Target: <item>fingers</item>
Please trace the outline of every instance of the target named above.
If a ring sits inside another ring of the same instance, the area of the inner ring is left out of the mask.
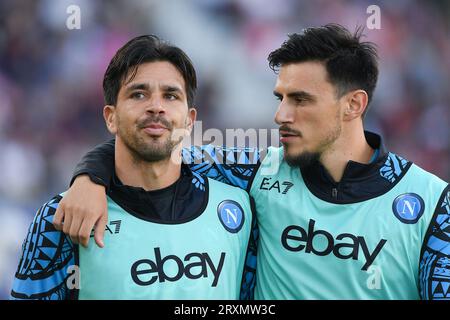
[[[55,214],[53,218],[53,224],[56,230],[60,231],[63,229],[64,211],[64,199],[62,199],[59,204],[56,210]]]
[[[95,221],[96,220],[90,219],[84,219],[79,230],[78,235],[79,243],[85,247],[87,248],[89,243],[92,231],[94,227]]]
[[[80,243],[79,235],[79,231],[83,220],[79,218],[76,216],[74,216],[71,221],[71,224],[69,230],[69,235],[73,243],[76,244]]]
[[[104,246],[104,242],[103,240],[106,226],[108,219],[107,212],[104,212],[103,214],[97,222],[95,226],[94,237],[96,244],[101,248],[105,247]]]
[[[63,223],[62,224],[62,231],[67,235],[69,234],[71,226],[72,219],[72,215],[68,214],[65,214]]]
[[[70,237],[74,244],[80,244],[87,247],[90,240],[90,237],[94,224],[99,225],[96,229],[96,236],[95,240],[99,247],[104,247],[103,240],[104,231],[107,221],[107,202],[104,186],[93,183],[88,176],[79,176],[64,196],[55,214],[54,221],[56,227]]]

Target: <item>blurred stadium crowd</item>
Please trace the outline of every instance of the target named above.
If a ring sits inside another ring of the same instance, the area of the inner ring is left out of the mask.
[[[276,128],[272,118],[278,102],[271,96],[275,77],[265,60],[269,52],[281,45],[288,33],[299,32],[302,28],[336,22],[354,30],[356,25],[366,25],[368,5],[377,4],[381,7],[381,30],[365,30],[368,40],[378,43],[380,59],[380,79],[366,122],[366,127],[384,135],[388,147],[448,181],[450,177],[450,8],[448,1],[383,1],[217,0],[163,1],[135,0],[131,1],[47,0],[0,0],[0,294],[0,298],[7,298],[18,261],[21,244],[36,209],[53,195],[67,188],[73,168],[85,152],[109,137],[102,118],[103,100],[101,82],[106,65],[117,49],[132,37],[143,34],[155,34],[183,48],[193,60],[199,76],[199,90],[196,102],[204,128]],[[81,8],[81,30],[68,30],[66,26],[66,8],[73,3]]]

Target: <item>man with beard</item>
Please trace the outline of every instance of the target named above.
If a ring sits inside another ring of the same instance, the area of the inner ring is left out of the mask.
[[[372,43],[360,41],[361,33],[352,34],[340,25],[328,25],[323,27],[305,29],[301,34],[294,34],[268,57],[270,67],[278,73],[274,94],[280,102],[274,119],[279,126],[282,148],[270,148],[263,160],[257,152],[232,164],[218,161],[241,151],[208,146],[203,147],[185,151],[185,161],[201,159],[203,163],[194,162],[192,168],[207,175],[246,189],[255,200],[259,229],[255,298],[260,299],[450,299],[450,188],[448,184],[409,161],[386,150],[379,135],[364,130],[363,121],[378,78],[377,53]],[[91,207],[91,203],[100,203],[105,194],[82,174],[88,173],[92,180],[100,178],[107,187],[112,166],[111,157],[113,146],[110,141],[90,152],[78,166],[74,176],[79,175],[71,189],[71,193],[57,215],[55,223],[60,226],[62,215],[69,216],[73,225],[73,238],[86,244],[85,222],[100,219],[105,215],[105,207]],[[81,198],[87,202],[79,209],[73,207]]]
[[[248,194],[241,189],[217,182],[192,172],[181,160],[181,140],[190,133],[197,114],[193,104],[196,87],[196,73],[189,58],[183,51],[160,40],[154,36],[142,36],[133,39],[123,46],[112,59],[104,76],[103,86],[106,105],[102,111],[108,129],[115,137],[115,149],[105,204],[110,216],[97,222],[106,231],[105,240],[106,247],[102,250],[94,246],[87,248],[76,245],[62,232],[55,230],[52,223],[54,214],[64,194],[56,196],[38,210],[23,246],[23,252],[11,293],[12,299],[238,299],[252,223],[252,216]],[[72,233],[74,224],[67,215],[63,223],[63,232]],[[81,226],[82,232],[89,232],[92,228],[88,223]]]

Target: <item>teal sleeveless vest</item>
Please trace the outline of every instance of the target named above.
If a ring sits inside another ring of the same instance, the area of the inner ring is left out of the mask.
[[[308,190],[298,168],[292,168],[283,160],[283,148],[270,148],[254,180],[250,193],[255,200],[257,216],[260,228],[255,295],[256,299],[419,299],[418,279],[420,254],[423,241],[439,198],[447,184],[413,164],[406,174],[394,187],[384,194],[366,201],[349,204],[335,204],[319,199]],[[266,171],[271,167],[272,171],[269,175],[262,175]]]
[[[240,189],[207,179],[206,189],[209,185],[209,197],[207,205],[202,214],[190,221],[162,224],[142,220],[128,213],[108,197],[108,207],[109,219],[105,236],[105,248],[101,249],[92,244],[87,248],[79,246],[80,289],[78,299],[238,299],[247,246],[250,234],[252,217],[248,194]]]

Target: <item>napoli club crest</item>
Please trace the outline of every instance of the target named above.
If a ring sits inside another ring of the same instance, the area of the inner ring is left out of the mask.
[[[232,233],[237,233],[242,227],[244,223],[244,213],[242,207],[236,201],[230,200],[226,200],[221,202],[218,206],[217,210],[219,219],[226,230]]]
[[[415,224],[419,220],[422,215],[424,211],[424,202],[422,198],[418,195],[414,193],[406,193],[396,197],[396,199],[394,200],[392,208],[395,215],[398,219],[404,223],[409,224]]]

